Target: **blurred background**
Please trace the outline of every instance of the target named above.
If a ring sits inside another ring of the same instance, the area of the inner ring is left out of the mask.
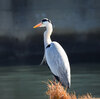
[[[72,89],[81,94],[82,93],[89,92],[93,94],[94,96],[99,97],[100,88],[100,31],[100,0],[45,0],[0,0],[0,99],[7,99],[32,99],[32,97],[36,97],[34,99],[47,99],[47,98],[44,94],[46,89],[44,84],[41,85],[41,81],[46,81],[51,77],[51,73],[47,67],[43,66],[38,66],[42,59],[44,53],[43,36],[44,28],[33,29],[32,27],[38,23],[44,18],[49,18],[52,22],[54,29],[52,36],[51,35],[52,40],[59,42],[64,48],[68,55],[72,70]],[[45,90],[40,93],[39,95],[38,91],[40,90]],[[84,84],[81,86],[82,82]],[[83,88],[82,92],[80,90]]]
[[[59,42],[64,48],[68,54],[68,55],[70,59],[71,63],[84,62],[100,62],[100,10],[100,1],[98,0],[63,0],[58,2],[57,0],[50,1],[48,0],[36,1],[38,0],[0,0],[0,64],[12,64],[13,61],[13,64],[37,64],[40,62],[43,55],[43,34],[44,30],[42,29],[33,29],[32,27],[38,23],[45,17],[49,18],[52,22],[54,27],[54,31],[52,36],[52,40],[55,40]]]

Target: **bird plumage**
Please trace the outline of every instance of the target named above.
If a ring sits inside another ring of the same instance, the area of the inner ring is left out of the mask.
[[[44,33],[44,45],[45,51],[44,58],[46,58],[47,63],[50,69],[53,74],[57,79],[58,80],[60,81],[62,85],[69,88],[71,84],[71,80],[70,67],[69,61],[66,53],[60,44],[56,42],[52,41],[51,40],[50,36],[51,36],[53,29],[52,25],[50,20],[46,18],[44,18],[41,23],[40,23],[35,26],[34,27],[34,28],[41,27],[46,27],[46,31]]]
[[[62,85],[66,86],[66,84],[69,88],[70,86],[70,67],[69,63],[68,58],[65,52],[59,43],[55,42],[53,42],[51,43],[49,48],[46,48],[45,53],[47,62],[49,66],[51,71],[55,76],[59,77],[59,79],[62,84]]]

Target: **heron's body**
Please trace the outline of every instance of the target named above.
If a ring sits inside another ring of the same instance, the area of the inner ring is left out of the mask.
[[[62,83],[62,85],[66,86],[66,84],[69,88],[70,84],[70,69],[68,59],[66,54],[64,50],[59,43],[55,42],[52,42],[49,47],[47,47],[45,51],[46,59],[51,71],[53,74],[54,75],[58,77],[60,82]]]
[[[54,76],[58,79],[57,80],[61,82],[62,84],[63,85],[69,88],[71,83],[70,67],[67,55],[64,50],[59,43],[52,41],[54,42],[52,42],[50,37],[52,33],[53,27],[52,29],[52,24],[50,23],[48,19],[46,19],[42,20],[43,27],[44,26],[46,27],[46,31],[44,33],[44,38],[45,54],[46,60],[49,67]],[[38,25],[34,27],[39,27]],[[41,24],[40,26],[42,26]]]

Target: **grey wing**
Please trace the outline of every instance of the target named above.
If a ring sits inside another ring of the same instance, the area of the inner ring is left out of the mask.
[[[59,43],[55,42],[54,42],[52,43],[51,43],[49,48],[46,49],[46,59],[48,64],[50,68],[50,69],[55,76],[59,77],[59,79],[63,85],[67,86],[71,86],[69,85],[70,83],[70,68],[68,58],[65,52],[62,47],[61,47]]]

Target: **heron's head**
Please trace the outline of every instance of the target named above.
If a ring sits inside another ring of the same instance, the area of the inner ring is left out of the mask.
[[[42,27],[46,27],[51,24],[51,21],[49,19],[45,18],[44,18],[41,22],[33,27],[33,28]]]

